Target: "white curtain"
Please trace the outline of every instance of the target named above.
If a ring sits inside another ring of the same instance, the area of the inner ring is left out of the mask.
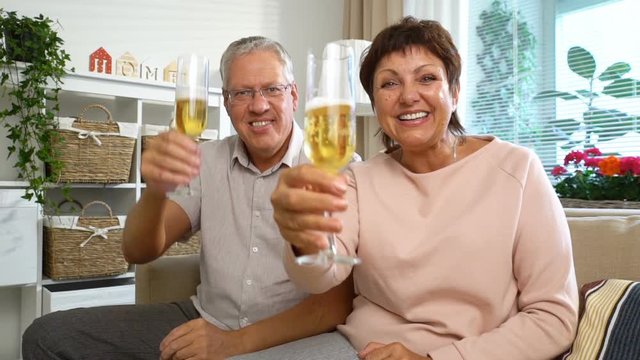
[[[460,82],[462,91],[461,91],[457,109],[458,115],[462,123],[465,123],[466,96],[467,74],[469,62],[468,60],[468,26],[469,20],[468,16],[469,0],[403,0],[403,13],[405,16],[410,15],[418,18],[435,20],[439,22],[450,32],[454,42],[462,58],[462,72]]]
[[[450,32],[455,42],[458,47],[466,42],[466,39],[468,30],[467,26],[468,8],[468,0],[403,0],[403,15],[411,15],[418,18],[430,19],[438,21]]]
[[[402,0],[345,0],[344,23],[344,29],[343,31],[345,38],[372,40],[375,35],[381,30],[387,26],[399,20],[403,15],[403,4]]]

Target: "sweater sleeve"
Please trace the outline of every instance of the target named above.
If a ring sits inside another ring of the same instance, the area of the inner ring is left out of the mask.
[[[283,260],[286,271],[291,279],[297,286],[306,292],[316,294],[323,293],[340,284],[348,277],[352,270],[353,266],[342,264],[329,263],[322,265],[297,265],[295,262],[295,256],[291,244],[287,243],[284,247],[284,253]],[[353,172],[348,167],[346,174],[348,181],[347,200],[349,205],[347,210],[343,213],[332,215],[340,218],[343,223],[343,231],[339,234],[335,234],[335,239],[338,253],[350,256],[356,256],[358,229],[358,206],[356,185]]]
[[[496,328],[474,337],[465,338],[428,353],[434,360],[491,359],[551,359],[569,347],[574,338],[577,326],[578,295],[573,262],[570,234],[564,212],[538,158],[532,153],[529,157],[529,165],[522,181],[523,192],[513,251],[513,272],[516,279],[519,292],[518,303],[518,312]]]

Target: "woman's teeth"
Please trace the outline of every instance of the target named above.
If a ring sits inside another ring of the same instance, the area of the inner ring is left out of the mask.
[[[399,116],[399,119],[402,120],[415,120],[424,117],[425,117],[429,114],[426,112],[418,112],[416,113],[410,114],[406,114]]]

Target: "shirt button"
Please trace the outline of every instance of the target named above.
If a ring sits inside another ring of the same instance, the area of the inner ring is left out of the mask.
[[[258,247],[252,247],[252,252],[257,253],[258,251]]]
[[[246,284],[250,286],[251,284],[252,286],[252,281],[253,280],[250,279],[246,280]]]
[[[254,211],[254,216],[256,217],[260,217],[260,212],[258,211]]]

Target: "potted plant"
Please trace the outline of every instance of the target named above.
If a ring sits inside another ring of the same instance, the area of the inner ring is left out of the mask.
[[[7,137],[10,141],[8,148],[9,156],[16,155],[15,165],[19,178],[27,182],[24,198],[30,200],[34,198],[37,203],[46,206],[46,184],[56,182],[56,177],[63,165],[56,157],[54,143],[60,140],[56,127],[55,114],[58,110],[57,99],[65,69],[70,57],[62,47],[64,43],[57,31],[59,24],[42,15],[34,17],[19,16],[16,12],[0,9],[0,31],[3,41],[0,51],[0,93],[10,101],[9,107],[0,109],[0,122],[7,130]],[[43,169],[43,165],[52,170],[47,173]],[[68,194],[68,189],[63,189],[64,194]]]
[[[569,49],[567,55],[568,65],[571,71],[586,80],[585,88],[572,91],[546,90],[537,94],[534,99],[552,99],[559,98],[566,101],[581,101],[584,105],[584,111],[581,119],[560,119],[552,120],[547,124],[551,132],[556,135],[558,141],[567,141],[561,148],[568,150],[575,147],[586,149],[596,146],[597,142],[611,140],[624,135],[630,127],[637,127],[640,122],[637,116],[631,115],[616,109],[603,108],[596,105],[595,100],[604,95],[610,96],[614,98],[626,98],[640,95],[640,81],[624,76],[631,70],[631,66],[625,62],[617,62],[608,66],[601,74],[596,74],[596,61],[593,55],[587,50],[577,45]],[[584,132],[584,137],[573,136],[579,132]],[[602,85],[602,91],[596,90]]]
[[[603,207],[640,208],[640,156],[625,156],[603,155],[599,149],[594,147],[583,151],[574,150],[565,155],[564,164],[553,168],[552,174],[556,179],[555,189],[563,204],[568,207]]]

